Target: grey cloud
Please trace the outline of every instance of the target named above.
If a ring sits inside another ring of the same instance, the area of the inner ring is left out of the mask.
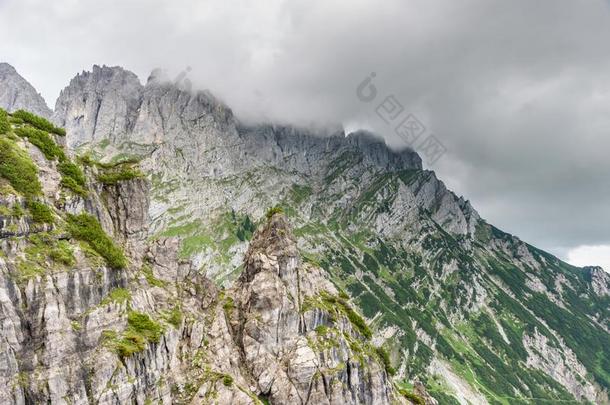
[[[96,63],[117,64],[134,71],[144,80],[157,65],[168,69],[174,75],[191,65],[189,77],[197,87],[206,87],[226,101],[242,119],[269,119],[304,124],[341,122],[375,129],[399,148],[402,144],[390,127],[375,117],[374,106],[358,101],[354,89],[364,77],[374,70],[380,97],[393,93],[409,112],[415,113],[449,150],[433,168],[457,192],[469,198],[485,218],[526,240],[559,253],[578,244],[610,244],[610,181],[610,164],[605,152],[610,148],[610,12],[607,1],[576,2],[567,0],[463,1],[388,0],[383,2],[369,1],[277,0],[255,3],[248,1],[78,1],[0,0],[0,35],[4,38],[1,57],[16,67],[51,102],[74,74]]]

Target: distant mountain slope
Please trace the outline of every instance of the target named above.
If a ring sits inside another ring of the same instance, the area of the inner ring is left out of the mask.
[[[91,73],[83,73],[73,80],[58,99],[53,121],[68,128],[68,143],[76,152],[109,163],[137,160],[151,181],[149,238],[179,237],[181,241],[178,256],[192,260],[195,268],[221,285],[232,287],[244,269],[242,259],[254,230],[270,206],[280,205],[295,227],[294,232],[305,261],[325,269],[332,282],[358,305],[374,332],[374,343],[383,345],[396,372],[395,381],[407,389],[423,384],[439,403],[610,403],[610,276],[599,269],[578,269],[501,231],[482,220],[469,202],[449,191],[433,172],[422,169],[419,157],[412,151],[394,152],[372,134],[317,131],[269,124],[243,125],[233,116],[232,111],[207,92],[191,94],[153,74],[145,86],[123,68],[95,67]]]

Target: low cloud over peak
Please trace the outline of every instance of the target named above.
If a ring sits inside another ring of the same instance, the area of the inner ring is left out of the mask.
[[[393,95],[404,116],[411,114],[447,149],[442,158],[429,165],[457,192],[468,197],[484,218],[527,241],[566,257],[567,251],[581,245],[610,244],[610,181],[610,161],[605,154],[610,146],[610,9],[607,1],[576,2],[564,0],[525,1],[386,1],[271,1],[255,5],[247,1],[166,2],[112,1],[94,3],[69,1],[7,0],[0,2],[0,34],[3,38],[3,56],[44,95],[50,106],[75,73],[96,64],[120,65],[137,73],[143,83],[156,66],[166,67],[170,77],[186,77],[195,88],[206,88],[226,102],[242,119],[290,122],[297,124],[344,122],[345,126],[371,129],[385,136],[389,143],[399,147],[406,142],[396,131],[396,122],[386,122],[376,111],[381,101]],[[355,94],[359,84],[373,72],[378,98],[373,102],[364,102]]]

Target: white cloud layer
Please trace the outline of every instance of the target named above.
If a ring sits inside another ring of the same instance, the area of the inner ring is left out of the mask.
[[[594,265],[603,267],[605,271],[610,272],[610,245],[600,245],[598,246],[580,246],[569,251],[568,254],[567,260],[571,265],[580,266]]]

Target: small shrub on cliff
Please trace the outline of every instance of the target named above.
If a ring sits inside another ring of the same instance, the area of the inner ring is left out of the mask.
[[[425,405],[425,401],[421,397],[416,394],[409,391],[403,388],[398,388],[399,393],[404,397],[416,405]]]
[[[107,169],[101,173],[97,176],[97,180],[103,184],[108,185],[115,185],[120,182],[144,177],[144,175],[138,168],[128,165],[120,165],[112,169]]]
[[[302,311],[310,310],[310,307],[320,307],[331,313],[335,313],[343,315],[347,317],[354,328],[356,330],[367,339],[372,339],[372,333],[365,321],[351,306],[344,298],[338,297],[330,294],[326,292],[322,292],[318,300],[304,302]]]
[[[43,223],[52,224],[54,221],[54,216],[52,210],[44,203],[33,200],[29,200],[26,204],[26,208],[28,208],[31,214],[34,223]]]
[[[36,115],[27,111],[19,110],[13,113],[13,117],[20,119],[36,128],[47,132],[54,133],[60,136],[65,136],[66,134],[65,129],[56,127],[53,124],[44,118]]]
[[[53,160],[57,158],[61,161],[65,160],[65,154],[62,148],[56,144],[54,140],[49,136],[47,132],[37,129],[29,127],[24,127],[15,129],[15,133],[19,136],[27,139],[41,151],[48,160]]]
[[[104,258],[109,266],[113,268],[123,268],[127,265],[127,261],[122,250],[106,235],[97,219],[90,215],[85,214],[67,216],[68,229],[73,238],[87,242],[92,248]]]
[[[15,191],[27,197],[35,196],[41,194],[41,186],[38,177],[38,170],[27,153],[19,148],[13,141],[5,138],[0,138],[0,176],[8,180]]]
[[[8,118],[8,115],[6,111],[2,109],[0,109],[0,134],[4,134],[8,132],[11,128]]]
[[[58,241],[56,245],[52,248],[49,254],[50,258],[56,263],[62,264],[66,266],[73,266],[76,262],[72,249],[68,242],[64,241]]]
[[[133,311],[128,312],[128,324],[130,329],[144,337],[148,342],[158,343],[163,333],[163,329],[161,325],[150,318],[147,314],[139,312]]]
[[[115,303],[121,304],[125,303],[130,302],[132,297],[130,291],[124,288],[115,288],[109,292],[107,296],[102,300],[102,304]]]
[[[279,206],[274,206],[267,211],[266,215],[267,219],[271,219],[275,214],[280,214],[284,212],[282,208]]]
[[[393,376],[396,374],[396,370],[392,366],[389,354],[383,347],[376,347],[375,350],[377,354],[383,363],[386,371],[389,376]]]
[[[117,353],[122,359],[130,356],[145,349],[148,343],[158,343],[164,331],[162,326],[151,318],[147,314],[135,311],[128,311],[128,327],[120,336],[114,331],[107,330],[102,333],[105,344]]]
[[[66,188],[83,197],[87,195],[85,175],[79,166],[70,161],[63,150],[45,131],[29,127],[24,127],[15,129],[15,133],[19,136],[27,139],[41,151],[48,160],[59,160],[58,170],[62,176],[61,185]]]
[[[227,387],[231,387],[233,384],[233,378],[229,375],[224,375],[223,378],[223,385],[225,385]]]
[[[177,306],[167,313],[165,318],[167,322],[168,322],[172,325],[177,329],[179,328],[182,322],[183,317],[180,308]]]
[[[75,193],[84,197],[88,194],[86,187],[86,179],[84,174],[80,167],[70,161],[67,160],[62,162],[58,165],[58,169],[62,175],[62,179],[61,184]]]

